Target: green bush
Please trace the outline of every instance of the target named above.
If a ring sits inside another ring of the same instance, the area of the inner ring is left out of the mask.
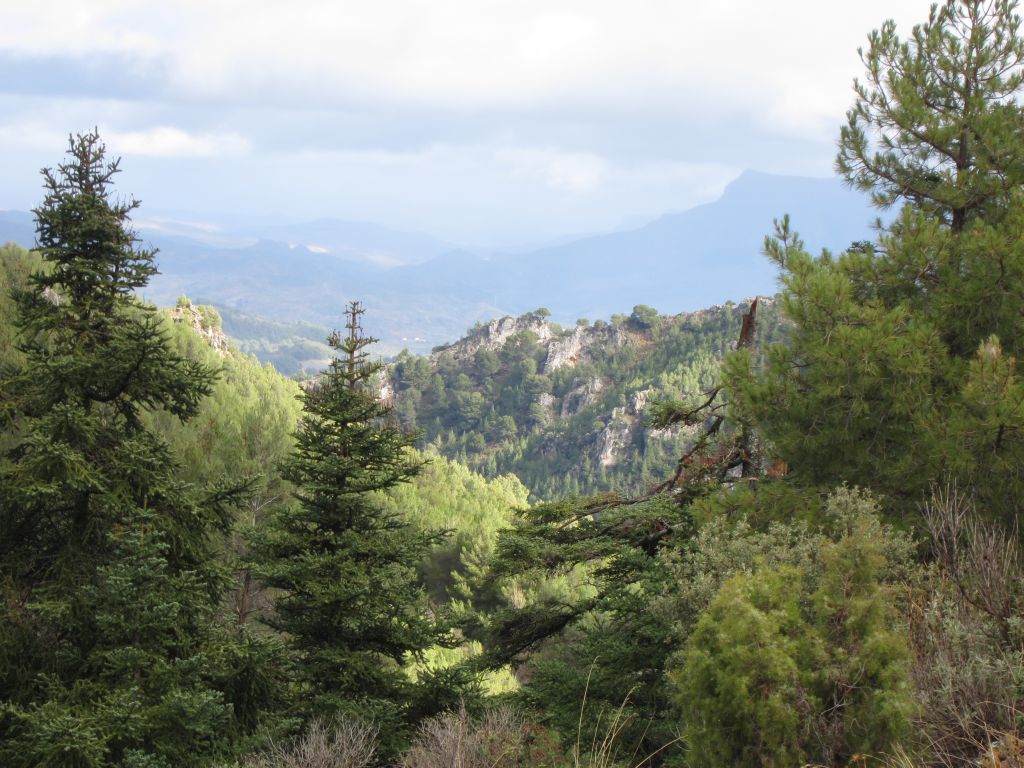
[[[681,665],[671,673],[681,710],[690,766],[784,766],[805,764],[845,765],[857,754],[881,754],[905,738],[913,711],[909,674],[909,654],[902,635],[890,629],[894,615],[891,593],[881,580],[888,567],[884,530],[871,515],[858,515],[845,520],[846,530],[837,541],[823,541],[815,562],[806,567],[787,564],[737,574],[726,581],[698,620],[682,654]]]

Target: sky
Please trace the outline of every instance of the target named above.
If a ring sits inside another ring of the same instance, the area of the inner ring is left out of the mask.
[[[929,3],[918,0],[521,0],[0,0],[0,209],[29,210],[41,199],[39,168],[60,162],[69,134],[97,127],[111,152],[123,159],[117,190],[143,201],[139,215],[216,225],[331,218],[367,221],[432,234],[457,243],[521,247],[571,235],[628,227],[714,199],[743,170],[810,176],[831,176],[837,134],[853,98],[852,80],[863,71],[857,52],[871,30],[893,17],[901,34],[927,17]]]

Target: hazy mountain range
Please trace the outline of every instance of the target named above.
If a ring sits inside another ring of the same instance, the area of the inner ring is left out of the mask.
[[[367,326],[389,352],[406,347],[418,352],[456,338],[475,322],[506,314],[516,315],[543,306],[551,310],[553,320],[569,324],[579,317],[595,319],[630,311],[635,304],[647,304],[667,314],[776,291],[776,270],[761,253],[764,236],[772,231],[772,220],[788,213],[810,249],[842,249],[853,241],[871,238],[870,222],[877,216],[864,197],[845,188],[839,179],[788,177],[746,172],[728,186],[719,200],[679,213],[668,214],[632,230],[585,237],[528,252],[506,253],[460,249],[428,235],[399,231],[372,224],[335,220],[229,229],[138,217],[137,226],[144,241],[158,247],[160,273],[146,290],[146,298],[166,306],[182,295],[226,309],[283,322],[302,321],[326,328],[340,323],[340,309],[348,299],[361,299],[368,307]],[[34,236],[31,214],[0,211],[0,239],[31,247]]]

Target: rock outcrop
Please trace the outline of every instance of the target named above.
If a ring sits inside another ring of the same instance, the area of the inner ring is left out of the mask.
[[[481,348],[498,353],[511,338],[524,331],[532,333],[537,343],[545,348],[546,356],[540,367],[540,373],[549,373],[563,367],[572,367],[589,360],[589,350],[597,347],[608,348],[621,347],[628,343],[627,335],[619,328],[612,325],[577,326],[568,331],[556,333],[543,312],[535,312],[516,317],[500,317],[473,329],[462,339],[451,344],[436,348],[431,356],[435,361],[438,355],[447,355],[458,361],[470,360]]]
[[[529,331],[534,335],[539,343],[548,343],[554,335],[545,315],[540,313],[529,313],[516,318],[508,316],[492,320],[486,324],[472,330],[467,336],[452,344],[434,349],[433,358],[439,355],[449,355],[458,361],[469,359],[482,349],[496,352],[501,350],[507,341],[518,333]]]
[[[553,337],[547,345],[547,355],[543,364],[542,372],[548,373],[563,367],[573,367],[582,362],[588,362],[588,351],[598,345],[606,347],[622,347],[626,342],[625,336],[619,328],[608,325],[600,326],[577,326],[566,334]]]
[[[616,407],[612,411],[610,420],[600,434],[597,455],[598,466],[609,467],[617,464],[620,456],[624,450],[631,442],[634,423],[633,419],[627,416],[625,407]]]
[[[544,417],[544,423],[549,423],[555,419],[556,407],[557,400],[551,393],[540,393],[537,397],[536,401],[542,410]]]
[[[220,316],[212,306],[199,306],[188,303],[179,302],[178,305],[168,311],[168,315],[172,322],[189,324],[200,337],[204,339],[217,354],[223,357],[229,354],[232,350],[231,340],[222,332]]]
[[[572,389],[563,396],[560,411],[560,417],[564,419],[569,418],[597,401],[597,397],[604,388],[604,382],[597,377],[587,379]]]

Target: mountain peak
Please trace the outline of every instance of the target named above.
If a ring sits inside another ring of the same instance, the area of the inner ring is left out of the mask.
[[[841,187],[842,182],[837,176],[819,177],[810,177],[775,174],[749,169],[744,171],[726,186],[721,199],[726,199],[730,197],[769,193],[775,195],[781,190],[809,189],[816,187],[829,187],[836,188]]]

